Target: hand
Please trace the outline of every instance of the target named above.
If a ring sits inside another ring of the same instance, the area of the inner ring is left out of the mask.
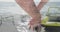
[[[35,19],[35,18],[31,20],[29,24],[31,26],[29,28],[34,31],[35,27],[39,27],[40,29],[40,21],[36,20]]]

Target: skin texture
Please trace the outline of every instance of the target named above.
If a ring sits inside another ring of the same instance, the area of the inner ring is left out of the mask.
[[[17,4],[23,8],[32,18],[29,24],[31,29],[33,30],[35,28],[33,27],[40,26],[41,18],[40,12],[39,12],[42,8],[48,1],[49,0],[41,0],[41,1],[38,6],[36,6],[33,0],[16,0]]]

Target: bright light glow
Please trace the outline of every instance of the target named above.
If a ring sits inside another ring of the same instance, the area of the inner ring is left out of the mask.
[[[9,2],[15,2],[15,0],[0,0],[0,1]],[[60,2],[60,0],[49,0],[49,2]],[[36,2],[40,2],[42,0],[33,0]]]
[[[7,2],[15,2],[15,0],[0,0],[0,1]]]

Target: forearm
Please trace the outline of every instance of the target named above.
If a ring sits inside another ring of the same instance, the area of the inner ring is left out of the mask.
[[[31,16],[35,21],[40,19],[41,17],[40,13],[35,6],[32,6],[28,9],[30,10],[26,12],[30,15],[31,15]]]
[[[40,11],[43,7],[48,1],[49,0],[41,0],[41,1],[37,7],[38,11]]]
[[[16,1],[27,13],[33,18],[34,18],[35,21],[39,20],[41,17],[41,16],[38,10],[33,1],[34,0],[18,0],[20,1]]]
[[[40,21],[41,17],[40,13],[35,5],[36,4],[30,4],[32,5],[28,5],[30,6],[26,8],[27,10],[25,10],[33,19],[32,18],[33,22],[37,21],[35,22]],[[29,9],[27,9],[27,8],[28,8]]]

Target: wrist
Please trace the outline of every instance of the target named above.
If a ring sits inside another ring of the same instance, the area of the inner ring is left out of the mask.
[[[34,23],[35,22],[39,22],[40,24],[41,20],[41,17],[36,17],[32,19]]]

